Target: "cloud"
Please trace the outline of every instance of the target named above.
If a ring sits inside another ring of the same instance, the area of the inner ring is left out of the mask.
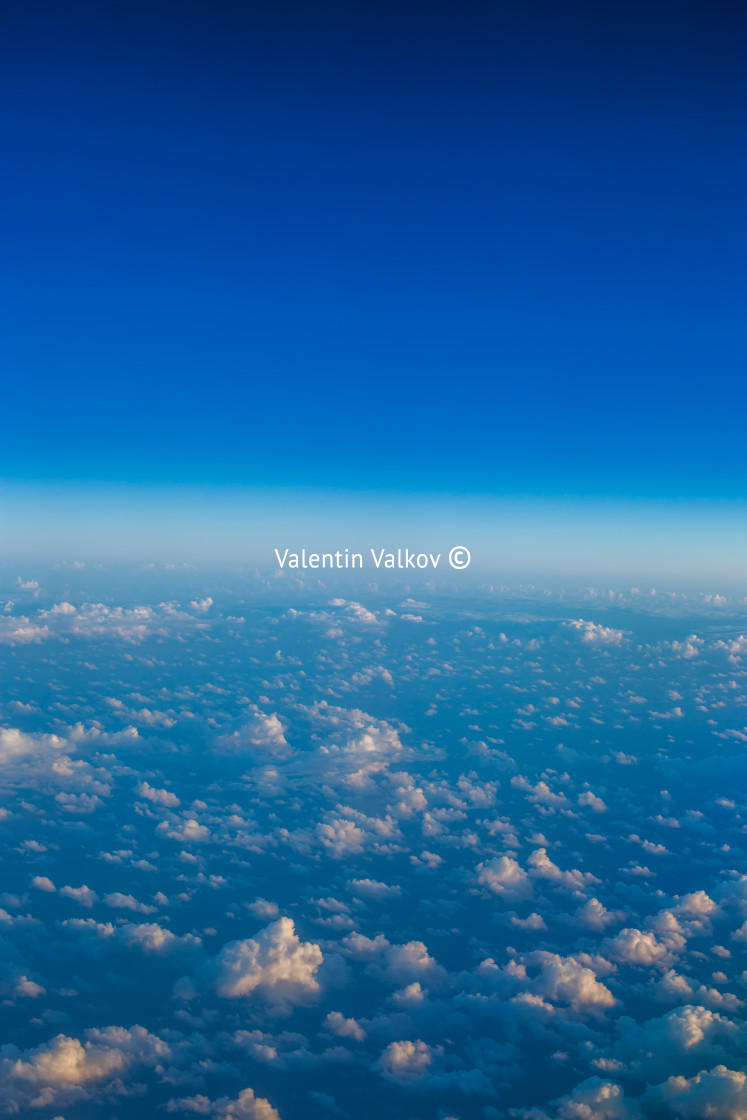
[[[209,1117],[215,1120],[281,1120],[279,1112],[265,1098],[257,1097],[251,1088],[246,1088],[234,1099],[223,1097],[213,1101],[203,1095],[170,1100],[166,1107],[169,1112],[183,1112],[188,1115]]]
[[[292,1004],[305,1002],[319,994],[318,971],[323,961],[323,955],[320,946],[312,942],[302,942],[297,936],[292,918],[282,917],[258,932],[254,938],[230,942],[222,948],[209,966],[210,982],[221,998],[234,999],[256,995],[268,1001]]]
[[[0,728],[0,765],[28,756],[48,755],[50,751],[61,751],[66,745],[64,740],[56,735],[34,734],[28,734],[15,727]]]
[[[701,1006],[686,1005],[674,1009],[660,1018],[653,1018],[639,1025],[626,1018],[620,1025],[620,1036],[617,1042],[606,1051],[607,1055],[622,1063],[628,1072],[648,1082],[658,1082],[669,1074],[689,1075],[728,1058],[728,1046],[738,1041],[738,1029],[732,1021],[720,1014]]]
[[[612,1007],[616,1001],[611,991],[598,980],[593,970],[572,956],[564,957],[558,954],[545,951],[537,951],[528,955],[523,959],[532,965],[538,965],[541,971],[531,986],[533,992],[554,1002],[566,1004],[577,1011],[590,1010],[595,1011]]]
[[[252,706],[250,718],[237,730],[230,734],[219,737],[216,744],[219,748],[239,753],[252,752],[279,758],[287,758],[291,753],[291,748],[285,737],[286,728],[275,712],[268,715],[255,706]]]
[[[40,1107],[80,1099],[89,1099],[91,1089],[117,1079],[135,1065],[156,1065],[170,1056],[169,1045],[139,1025],[131,1028],[109,1027],[85,1031],[83,1042],[78,1038],[60,1034],[47,1043],[23,1052],[13,1047],[5,1047],[0,1065],[0,1079],[6,1107],[13,1111],[25,1105]]]
[[[406,1040],[391,1042],[384,1050],[379,1060],[379,1067],[385,1076],[398,1080],[408,1080],[419,1077],[426,1073],[433,1060],[433,1053],[431,1049],[424,1041],[418,1039],[414,1041]]]
[[[626,1098],[621,1087],[617,1084],[594,1076],[581,1083],[568,1095],[555,1102],[556,1110],[553,1114],[554,1120],[641,1120],[642,1114],[637,1101]],[[510,1115],[532,1115],[524,1110],[512,1110]],[[543,1114],[535,1113],[539,1120]]]
[[[46,893],[55,893],[57,888],[52,880],[45,876],[34,876],[31,882],[31,886],[36,889]]]
[[[366,1032],[355,1018],[346,1018],[339,1012],[334,1011],[327,1014],[324,1025],[326,1029],[339,1037],[351,1038],[357,1041],[363,1041],[366,1037]]]
[[[620,645],[625,639],[625,632],[581,619],[574,619],[565,623],[566,626],[575,629],[584,643],[595,645]]]
[[[137,795],[142,798],[150,801],[155,804],[171,808],[180,806],[180,799],[172,792],[162,789],[151,787],[147,781],[142,781],[137,784],[136,791]]]
[[[146,914],[155,912],[157,908],[146,904],[139,901],[131,895],[118,892],[113,892],[105,896],[103,900],[104,904],[112,908],[119,909],[125,909]]]
[[[479,864],[477,868],[479,883],[495,894],[512,900],[527,899],[532,893],[532,887],[529,877],[516,860],[504,855]]]
[[[98,896],[95,891],[85,885],[78,887],[66,886],[60,888],[60,895],[71,898],[83,906],[89,908],[93,906],[98,900]]]
[[[563,871],[549,858],[546,848],[542,847],[535,850],[529,857],[528,861],[530,868],[529,874],[533,877],[546,880],[571,891],[582,891],[590,884],[599,884],[600,880],[590,873],[575,869],[568,871]]]
[[[662,1084],[650,1090],[647,1096],[651,1103],[665,1108],[682,1120],[743,1120],[747,1113],[747,1077],[744,1072],[733,1070],[721,1064],[708,1071],[702,1070],[692,1077],[671,1076]]]
[[[674,945],[658,939],[653,931],[627,927],[620,931],[607,945],[607,953],[612,959],[624,964],[644,968],[658,967],[663,968],[669,967],[675,955],[673,950],[681,945],[679,938]]]
[[[391,885],[368,878],[364,879],[356,879],[352,881],[351,888],[354,895],[365,898],[379,900],[396,897],[401,894],[401,887],[398,885]]]

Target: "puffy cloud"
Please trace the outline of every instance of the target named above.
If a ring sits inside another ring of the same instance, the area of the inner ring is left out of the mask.
[[[28,618],[19,616],[8,618],[0,618],[0,645],[21,645],[38,644],[50,638],[50,630],[48,626],[33,624]]]
[[[28,756],[46,755],[51,751],[61,751],[65,746],[65,740],[56,735],[36,734],[28,734],[15,727],[2,727],[0,731],[0,765]]]
[[[370,899],[381,899],[397,897],[401,894],[401,887],[398,885],[391,885],[368,878],[366,879],[357,879],[352,881],[351,886],[354,895]]]
[[[265,1098],[257,1097],[251,1088],[246,1088],[234,1099],[223,1097],[213,1101],[203,1095],[170,1100],[166,1107],[169,1112],[183,1112],[189,1115],[210,1117],[216,1120],[281,1120],[279,1112]]]
[[[254,705],[249,718],[242,727],[231,734],[220,737],[216,744],[223,749],[239,752],[252,751],[278,758],[284,758],[290,755],[291,749],[285,737],[285,727],[276,713],[266,714]]]
[[[672,939],[659,940],[653,931],[627,927],[620,931],[607,945],[607,952],[612,959],[624,964],[645,968],[657,967],[668,968],[672,961],[675,949],[680,947],[681,939],[672,944]]]
[[[625,1068],[636,1076],[650,1082],[658,1082],[669,1074],[691,1074],[727,1058],[726,1048],[737,1038],[738,1029],[732,1021],[720,1014],[701,1006],[686,1005],[675,1009],[662,1017],[651,1019],[640,1026],[627,1019],[620,1024],[620,1039],[606,1052],[609,1056],[624,1064]]]
[[[596,932],[603,932],[610,925],[614,924],[621,916],[610,912],[596,897],[592,897],[575,911],[575,920],[582,926]]]
[[[182,843],[196,842],[201,843],[208,841],[211,836],[210,830],[193,817],[189,817],[185,819],[173,819],[169,821],[161,821],[155,830],[158,834]]]
[[[419,1039],[414,1041],[406,1040],[391,1042],[384,1050],[379,1060],[379,1067],[386,1076],[396,1079],[408,1080],[420,1077],[426,1073],[433,1060],[433,1053],[430,1047]]]
[[[343,817],[331,818],[317,825],[317,836],[332,857],[339,859],[344,858],[348,855],[363,852],[366,836],[365,832],[352,821]]]
[[[588,789],[580,794],[577,799],[580,806],[585,807],[596,813],[601,813],[607,811],[607,806],[603,800]]]
[[[528,860],[531,876],[552,882],[570,891],[579,891],[584,889],[590,884],[598,884],[600,881],[593,874],[575,869],[568,871],[562,871],[549,857],[546,850],[543,846],[531,853]]]
[[[145,781],[140,781],[135,789],[138,796],[161,806],[173,808],[180,806],[180,799],[173,793],[164,789],[155,788],[151,786]]]
[[[479,864],[477,868],[478,874],[478,882],[489,889],[493,893],[513,900],[517,900],[529,897],[532,893],[532,887],[528,876],[515,859],[504,855]]]
[[[682,1120],[742,1120],[747,1116],[747,1075],[743,1072],[731,1069],[720,1063],[709,1071],[702,1070],[692,1077],[671,1076],[662,1084],[651,1090],[648,1095],[652,1103],[662,1106]]]
[[[671,648],[673,653],[687,660],[691,660],[697,658],[701,649],[704,644],[704,640],[700,638],[695,634],[691,634],[682,642],[675,640],[671,642]]]
[[[339,859],[364,850],[380,853],[388,853],[397,850],[395,842],[401,835],[397,823],[393,817],[373,817],[347,806],[338,806],[338,811],[325,814],[325,819],[317,825],[316,836],[331,857]]]
[[[115,937],[123,944],[127,946],[135,946],[147,953],[165,955],[181,949],[186,949],[191,951],[198,950],[202,944],[201,939],[190,933],[179,936],[156,923],[146,923],[142,924],[129,924],[117,927]]]
[[[76,613],[76,607],[65,600],[59,603],[52,606],[49,611],[50,614],[71,615]]]
[[[36,889],[46,893],[54,893],[57,889],[53,881],[49,877],[43,876],[34,876],[31,882],[31,886]]]
[[[371,612],[361,604],[355,601],[347,601],[340,598],[336,598],[331,601],[331,605],[337,607],[344,607],[347,611],[350,618],[354,620],[368,624],[377,624],[378,620],[375,614]]]
[[[345,1018],[340,1012],[334,1011],[327,1014],[324,1024],[327,1030],[340,1037],[351,1038],[357,1041],[363,1041],[366,1037],[366,1032],[355,1018]]]
[[[324,958],[320,946],[311,942],[302,942],[297,936],[292,918],[282,917],[264,928],[253,938],[231,942],[224,946],[209,966],[213,984],[220,997],[232,999],[250,996],[255,992],[269,1001],[301,1003],[319,992],[317,973]]]
[[[139,1025],[129,1029],[114,1027],[88,1030],[83,1040],[60,1034],[48,1042],[25,1052],[17,1051],[15,1047],[5,1047],[0,1065],[0,1083],[3,1087],[6,1107],[10,1101],[12,1112],[24,1104],[39,1107],[89,1097],[89,1089],[117,1079],[135,1065],[156,1065],[170,1056],[169,1045]]]
[[[621,1087],[613,1082],[594,1076],[585,1081],[574,1089],[572,1093],[556,1102],[557,1109],[554,1113],[554,1120],[640,1120],[642,1114],[637,1101],[626,1098]]]
[[[247,908],[257,919],[265,921],[279,917],[279,908],[277,903],[261,898],[257,898],[254,902],[247,904]]]
[[[520,918],[514,915],[510,920],[512,925],[518,928],[537,931],[547,931],[547,926],[543,918],[539,913],[533,912],[525,918]]]
[[[113,892],[105,896],[103,900],[105,905],[117,909],[126,909],[132,911],[143,913],[155,913],[156,907],[148,905],[139,901],[131,895],[118,892]]]
[[[35,999],[46,994],[46,988],[24,975],[22,975],[17,978],[14,989],[15,994],[21,997]]]
[[[391,944],[381,933],[372,939],[356,932],[348,935],[339,944],[339,948],[344,955],[367,963],[370,972],[387,982],[397,985],[409,985],[420,983],[436,986],[441,985],[447,977],[446,970],[430,955],[426,946],[421,940],[398,944]]]
[[[78,887],[74,887],[66,885],[60,888],[60,895],[71,898],[83,906],[89,908],[93,906],[98,900],[98,896],[95,891],[85,885]]]
[[[614,996],[607,987],[598,980],[593,970],[572,956],[564,957],[557,954],[543,951],[538,951],[527,955],[524,960],[540,967],[540,973],[532,985],[533,992],[554,1002],[566,1004],[577,1011],[591,1010],[596,1011],[613,1006],[615,1002]]]
[[[426,945],[421,941],[412,941],[407,943],[388,946],[384,953],[386,978],[398,985],[406,985],[418,980],[435,986],[445,979],[446,973],[442,966],[430,956]]]
[[[128,923],[115,925],[110,922],[101,923],[91,919],[66,919],[59,923],[60,929],[77,938],[80,944],[85,946],[85,950],[97,956],[102,946],[117,944],[130,948],[137,948],[148,954],[168,955],[180,951],[185,951],[189,954],[199,952],[203,943],[200,938],[190,933],[180,936],[155,923]]]
[[[588,644],[606,646],[614,646],[621,645],[625,639],[625,632],[581,619],[574,619],[565,623],[566,626],[577,631],[582,641]]]

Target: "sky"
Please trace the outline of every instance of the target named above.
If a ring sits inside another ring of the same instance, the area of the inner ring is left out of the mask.
[[[0,12],[1,152],[0,641],[0,1115],[31,1120],[643,1120],[744,1120],[747,1115],[747,505],[744,446],[747,10],[733,3],[226,3],[26,3]],[[320,567],[309,554],[361,553],[357,568]]]
[[[707,502],[743,499],[745,152],[744,12],[732,4],[272,5],[47,5],[34,2],[5,9],[2,34],[4,183],[3,364],[6,370],[0,476],[3,494],[33,502],[42,520],[52,485],[108,486],[110,508],[123,487],[141,487],[143,509],[158,518],[158,487],[307,489],[323,511],[325,493],[467,494],[613,503]],[[23,555],[23,538],[3,550]],[[11,517],[5,539],[20,531]]]

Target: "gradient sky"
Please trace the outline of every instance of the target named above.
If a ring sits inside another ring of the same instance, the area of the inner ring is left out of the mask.
[[[747,81],[742,54],[747,13],[734,4],[211,4],[45,5],[32,2],[4,10],[2,36],[4,277],[2,282],[4,417],[0,475],[4,481],[227,484],[635,499],[712,499],[744,496],[744,335],[747,163],[744,145]]]

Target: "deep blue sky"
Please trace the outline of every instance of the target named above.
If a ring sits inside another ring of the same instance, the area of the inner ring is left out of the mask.
[[[510,494],[712,498],[744,496],[745,323],[747,70],[744,59],[747,12],[735,4],[215,4],[38,5],[6,6],[2,29],[2,348],[6,379],[0,476],[5,479],[317,485]]]

